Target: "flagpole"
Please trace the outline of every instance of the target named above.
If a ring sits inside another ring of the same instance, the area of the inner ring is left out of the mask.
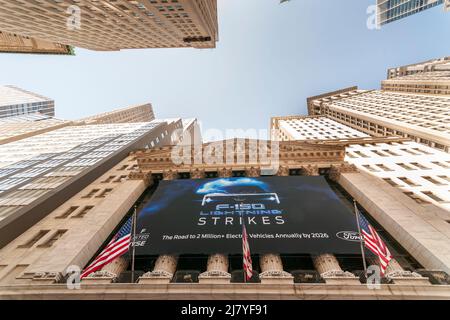
[[[241,231],[242,237],[244,236],[244,228],[245,222],[244,220],[242,210],[241,213],[242,229]],[[247,279],[246,279],[247,277],[245,267],[243,271],[244,277],[244,283],[247,283]],[[242,247],[243,242],[243,238],[242,238],[241,245]],[[244,251],[243,253],[243,261],[244,259]]]
[[[135,237],[136,233],[137,215],[137,205],[134,206],[133,223],[133,228],[131,246],[132,244],[132,264],[131,268],[132,268],[131,282],[134,283],[135,271]]]
[[[364,248],[363,239],[360,226],[358,212],[357,205],[355,200],[353,200],[355,213],[358,229],[359,234],[360,238],[360,244],[363,261],[364,270],[365,274],[365,277],[367,277],[367,266],[366,261]]]

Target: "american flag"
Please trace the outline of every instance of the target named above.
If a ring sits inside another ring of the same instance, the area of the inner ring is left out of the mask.
[[[251,256],[248,240],[248,235],[246,229],[245,224],[243,225],[242,238],[243,258],[243,266],[245,275],[245,279],[248,281],[252,278],[253,272]]]
[[[130,217],[127,222],[123,225],[119,231],[112,239],[105,248],[90,265],[86,267],[83,271],[81,275],[81,279],[88,276],[90,274],[99,270],[103,267],[117,258],[128,252],[130,246],[131,238],[132,220],[134,218]]]
[[[381,275],[384,275],[387,267],[389,263],[392,258],[392,256],[389,250],[380,237],[376,231],[368,222],[355,206],[356,212],[357,213],[362,235],[364,241],[364,245],[373,253],[378,256],[380,263]]]

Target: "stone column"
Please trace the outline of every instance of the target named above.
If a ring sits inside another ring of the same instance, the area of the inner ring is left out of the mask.
[[[265,254],[260,256],[260,264],[261,272],[259,276],[262,284],[293,284],[293,277],[290,273],[283,271],[283,265],[282,260],[279,254]]]
[[[122,272],[126,271],[129,264],[129,260],[122,256],[117,258],[108,264],[104,266],[101,270],[92,273],[82,280],[83,283],[108,283],[115,282]]]
[[[203,273],[199,276],[199,283],[208,284],[223,284],[230,283],[231,275],[228,271],[229,267],[229,263],[228,256],[223,254],[213,254],[208,257],[207,267],[207,271]]]
[[[176,270],[178,260],[178,256],[172,255],[160,255],[156,260],[154,268],[152,272],[148,272],[143,275],[138,279],[138,283],[142,283],[161,284],[169,284]],[[163,171],[163,180],[173,180],[177,178],[178,174],[177,172],[171,170]]]
[[[279,254],[265,254],[260,256],[260,264],[261,272],[259,276],[262,284],[279,283],[293,283],[293,279],[292,275],[287,272],[283,271],[283,266],[281,258]],[[249,177],[260,177],[260,169],[252,167],[246,170],[246,175]],[[276,175],[289,175],[289,169],[285,167],[280,167]]]
[[[341,268],[336,257],[332,254],[320,254],[322,255],[313,256],[313,262],[315,267],[321,276],[327,284],[340,284],[349,283],[351,284],[360,283],[358,278],[350,272],[344,272]],[[308,176],[319,176],[319,168],[316,166],[309,165],[302,168],[302,174]]]
[[[218,254],[213,254],[208,257],[207,267],[207,271],[203,273],[199,276],[199,283],[211,283],[215,284],[226,283],[230,283],[231,275],[228,271],[229,265],[228,256],[224,254],[216,253]],[[205,172],[197,169],[191,172],[191,179],[200,179],[205,177]],[[232,171],[228,169],[224,168],[218,171],[218,177],[232,177]]]
[[[333,254],[322,254],[313,256],[313,262],[316,269],[327,284],[360,284],[359,279],[353,273],[343,271],[340,266],[338,261]]]
[[[391,280],[394,284],[417,285],[431,285],[428,278],[424,277],[417,273],[405,270],[403,268],[398,262],[397,260],[393,258],[390,261],[386,269],[384,277],[389,280]],[[369,265],[373,265],[380,266],[379,258],[375,257],[369,257],[367,260]]]
[[[161,255],[157,259],[153,271],[148,272],[143,275],[138,279],[138,283],[142,283],[147,284],[149,283],[154,284],[169,284],[176,270],[178,260],[178,256],[172,255]]]

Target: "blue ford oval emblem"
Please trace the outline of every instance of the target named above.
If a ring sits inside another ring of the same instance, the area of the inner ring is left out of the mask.
[[[341,231],[335,234],[340,239],[344,240],[349,241],[359,242],[361,240],[359,235],[358,232],[352,231]]]

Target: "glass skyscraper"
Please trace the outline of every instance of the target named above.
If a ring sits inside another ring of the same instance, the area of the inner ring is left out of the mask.
[[[45,97],[19,88],[14,86],[7,85],[5,86],[0,86],[0,118],[6,118],[21,115],[38,113],[52,117],[55,116],[55,110],[54,101]]]
[[[383,25],[403,18],[408,16],[422,11],[444,3],[444,0],[377,0],[378,12],[378,21],[379,25]]]

